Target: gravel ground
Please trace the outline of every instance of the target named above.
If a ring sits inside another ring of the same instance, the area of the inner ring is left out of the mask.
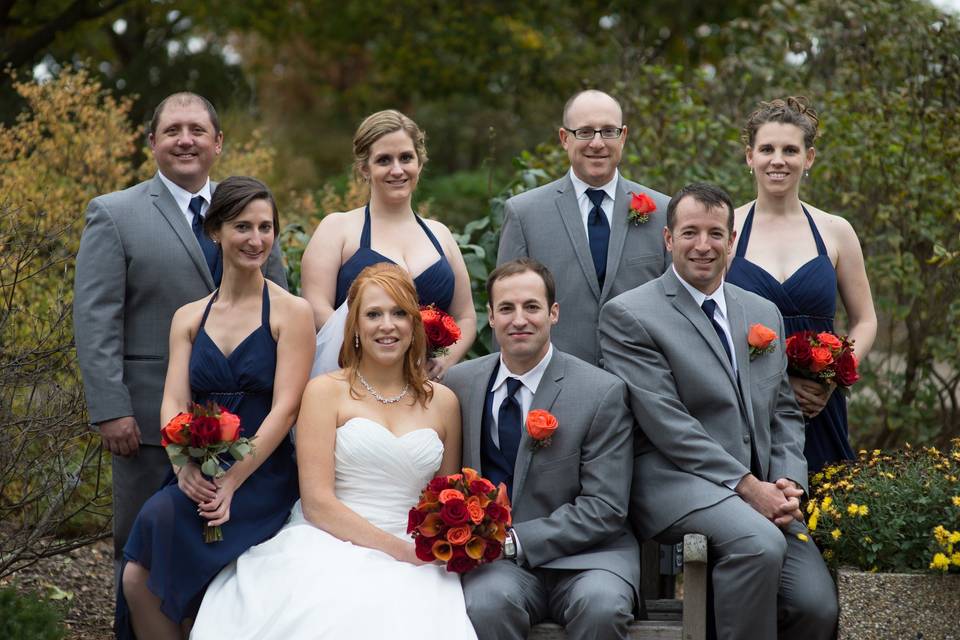
[[[0,585],[15,584],[18,590],[38,594],[58,603],[63,608],[68,640],[109,640],[113,638],[112,629],[114,605],[112,539],[108,538],[54,557],[45,559],[0,581]]]

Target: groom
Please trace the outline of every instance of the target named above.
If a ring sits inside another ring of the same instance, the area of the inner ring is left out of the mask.
[[[512,495],[514,528],[509,529],[502,559],[479,567],[463,577],[466,608],[481,640],[526,639],[532,625],[547,618],[565,626],[568,637],[575,640],[626,638],[637,598],[639,579],[639,552],[637,542],[625,526],[632,461],[632,421],[627,410],[624,384],[613,376],[551,346],[550,333],[559,316],[553,277],[545,266],[526,257],[502,264],[490,274],[487,283],[489,320],[502,351],[452,367],[444,381],[460,399],[463,427],[463,461],[495,483],[504,482]],[[531,423],[546,417],[543,410],[556,418],[557,428],[548,439],[537,440],[528,430]]]
[[[803,454],[804,425],[787,378],[783,320],[775,306],[766,300],[722,281],[733,238],[733,207],[727,193],[713,185],[696,184],[685,187],[669,203],[663,235],[674,264],[663,276],[613,299],[601,310],[600,345],[608,369],[627,382],[632,410],[639,426],[631,502],[631,518],[639,536],[675,543],[687,532],[703,533],[708,539],[718,639],[830,639],[838,616],[834,584],[804,524],[798,501],[805,490],[807,470]],[[748,328],[760,324],[776,333],[766,345],[749,338]]]

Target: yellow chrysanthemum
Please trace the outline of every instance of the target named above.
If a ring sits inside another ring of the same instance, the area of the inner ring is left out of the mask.
[[[933,533],[934,536],[939,545],[943,546],[947,544],[950,534],[942,525],[939,525],[934,528]]]
[[[819,473],[814,474],[811,479],[813,484],[818,484],[822,481],[824,477],[823,473],[817,472]]]
[[[941,553],[937,553],[934,557],[929,566],[930,569],[934,569],[943,571],[947,571],[950,565],[950,560],[945,554]]]
[[[806,542],[809,540],[808,536],[802,533],[797,533],[799,534],[796,534],[797,539],[801,541],[802,542]],[[937,555],[941,555],[943,554],[939,554]]]
[[[959,507],[960,507],[960,495],[956,496],[955,496],[951,499],[954,506]]]
[[[954,552],[951,557],[950,561],[952,565],[960,567],[960,552]]]
[[[848,505],[847,510],[848,515],[855,516],[857,515],[859,507],[856,503],[852,503]]]
[[[816,499],[812,499],[808,502],[807,507],[807,513],[812,513],[815,511],[814,510],[818,508],[818,504]]]
[[[879,449],[874,449],[872,453],[873,456],[878,456],[881,454],[881,450]]]
[[[837,472],[838,468],[834,466],[830,466],[825,469],[824,474],[828,480],[832,478]]]
[[[808,520],[807,526],[810,531],[815,531],[817,527],[818,521],[820,514],[820,510],[817,508]]]
[[[960,531],[954,531],[950,533],[948,540],[950,544],[955,544],[960,543]]]
[[[821,505],[821,509],[824,510],[828,510],[830,507],[832,503],[832,497],[830,496],[826,496],[823,500]]]
[[[869,509],[867,505],[860,505],[858,508],[857,512],[860,517],[865,516],[869,514]]]
[[[841,530],[839,529],[834,529],[831,533],[832,538],[835,540],[840,538],[842,534]]]

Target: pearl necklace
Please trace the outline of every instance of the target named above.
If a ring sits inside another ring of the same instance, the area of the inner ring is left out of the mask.
[[[384,397],[369,383],[359,371],[356,372],[359,380],[366,390],[379,402],[383,404],[392,404],[398,402],[407,395],[409,388],[409,383],[405,384],[402,390],[398,395],[390,397]]]

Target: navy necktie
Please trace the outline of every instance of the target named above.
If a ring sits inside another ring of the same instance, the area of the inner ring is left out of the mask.
[[[220,277],[218,270],[219,262],[218,257],[218,249],[216,245],[204,231],[203,226],[204,219],[201,213],[204,200],[200,195],[192,198],[189,204],[189,209],[193,214],[192,228],[205,259],[212,277],[214,278],[216,284],[219,285]]]
[[[704,300],[701,307],[713,326],[720,339],[722,345],[729,361],[733,363],[732,355],[730,349],[725,332],[721,326],[714,317],[714,313],[718,305],[715,301],[708,298]]]
[[[521,438],[522,409],[516,395],[522,384],[519,379],[511,377],[506,379],[507,389],[507,394],[499,408],[497,421],[499,441],[499,447],[512,470],[515,465]]]
[[[596,272],[601,290],[604,285],[610,229],[609,224],[601,206],[605,195],[604,191],[596,189],[587,189],[586,194],[593,205],[588,215],[588,221],[587,225],[589,244]]]

